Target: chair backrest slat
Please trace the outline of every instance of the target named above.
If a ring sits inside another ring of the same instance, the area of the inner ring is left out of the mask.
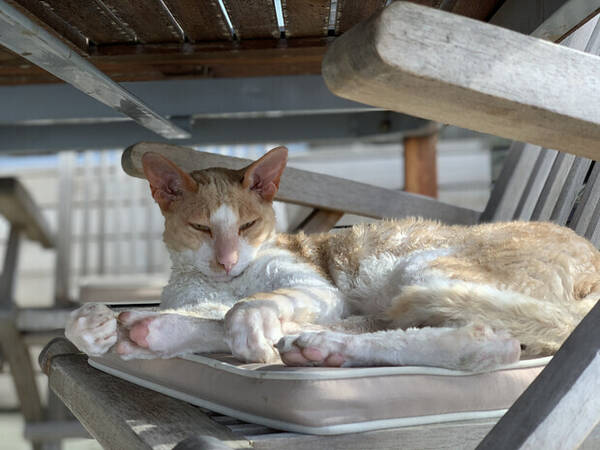
[[[584,185],[586,175],[590,168],[592,161],[586,158],[576,157],[567,175],[560,193],[549,219],[550,220],[561,225],[566,225],[571,215],[579,193]]]
[[[495,185],[485,209],[480,217],[480,222],[505,221],[513,219],[518,204],[515,200],[522,197],[525,190],[527,181],[534,169],[541,149],[536,146],[520,142],[513,142],[506,158],[499,177]]]
[[[582,197],[576,207],[571,221],[568,225],[579,234],[588,237],[588,230],[596,227],[598,217],[594,218],[596,208],[600,203],[600,164],[595,162],[584,189]]]
[[[517,220],[531,220],[533,212],[551,171],[552,167],[557,156],[558,152],[554,150],[542,149],[539,153],[536,162],[527,182],[522,195],[517,204],[517,207],[512,219]]]

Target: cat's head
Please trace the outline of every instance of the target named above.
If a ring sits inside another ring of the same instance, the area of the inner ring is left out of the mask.
[[[164,241],[176,266],[184,266],[201,272],[209,278],[219,281],[226,281],[241,274],[255,257],[261,245],[273,236],[275,228],[275,216],[272,206],[272,201],[278,189],[281,176],[287,161],[287,148],[278,147],[271,150],[259,159],[241,170],[233,170],[222,168],[211,168],[188,173],[160,154],[151,152],[145,153],[142,158],[143,169],[150,186],[153,198],[159,205],[165,220]]]

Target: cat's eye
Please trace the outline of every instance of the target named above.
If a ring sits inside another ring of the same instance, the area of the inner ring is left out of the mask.
[[[204,232],[210,234],[211,234],[211,229],[207,226],[190,222],[189,225],[194,229],[198,231]]]
[[[259,220],[257,219],[253,220],[244,224],[239,227],[239,232],[242,232],[249,229],[251,227]]]

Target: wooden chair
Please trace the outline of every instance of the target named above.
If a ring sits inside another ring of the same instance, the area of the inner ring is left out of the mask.
[[[21,411],[26,422],[34,423],[42,421],[46,414],[43,408],[38,389],[34,377],[34,372],[30,357],[29,350],[19,323],[20,312],[14,302],[14,285],[21,239],[24,235],[28,238],[38,242],[46,248],[54,247],[54,238],[41,212],[25,188],[15,177],[0,178],[0,214],[6,218],[11,226],[4,258],[3,269],[0,278],[0,347],[2,355],[10,365],[10,369],[19,401]]]
[[[364,102],[416,114],[515,138],[523,138],[580,155],[575,156],[522,143],[514,143],[484,213],[443,204],[431,199],[293,169],[286,170],[277,199],[315,208],[306,225],[316,231],[328,228],[345,212],[377,218],[418,215],[451,223],[471,224],[483,221],[519,219],[550,220],[569,226],[598,244],[600,209],[599,165],[584,157],[597,158],[600,139],[600,116],[594,106],[578,111],[560,95],[550,95],[546,102],[536,103],[542,96],[536,83],[537,70],[549,57],[553,64],[572,63],[581,79],[595,86],[600,68],[600,59],[579,53],[573,53],[511,32],[403,3],[388,17],[394,30],[410,29],[418,44],[450,42],[457,34],[506,41],[517,49],[532,48],[541,52],[521,73],[514,64],[502,70],[516,71],[526,78],[515,84],[501,77],[488,83],[498,88],[493,95],[485,91],[487,80],[458,79],[460,89],[446,81],[461,71],[423,74],[427,64],[414,66],[385,45],[377,51],[391,51],[387,58],[373,58],[370,38],[379,38],[381,20],[378,16],[354,29],[335,43],[325,60],[324,73],[332,91]],[[85,358],[63,339],[49,344],[39,359],[51,387],[97,440],[108,448],[149,448],[160,445],[194,448],[355,448],[474,448],[495,425],[492,419],[402,428],[328,437],[283,433],[213,414],[101,373],[88,366]],[[599,448],[600,431],[591,431],[600,417],[600,400],[593,389],[599,378],[600,331],[596,325],[600,315],[598,305],[580,324],[549,365],[482,442],[480,448],[548,448],[544,444],[558,444],[563,448]],[[146,150],[162,153],[187,170],[216,166],[239,168],[247,161],[202,153],[171,145],[142,143],[125,150],[122,167],[130,175],[142,177],[140,158]],[[457,61],[475,66],[481,57],[466,45]],[[572,94],[580,101],[597,99],[600,92],[587,86]],[[586,400],[586,414],[575,415],[564,412],[582,398]],[[447,63],[437,48],[424,55]],[[421,25],[427,24],[431,37],[419,39]],[[562,78],[555,74],[549,82],[568,88]],[[374,62],[365,73],[356,73],[357,68],[365,67],[365,62]],[[505,120],[498,114],[499,110],[515,113]],[[408,57],[421,57],[421,51],[407,52]],[[529,56],[518,53],[516,60],[522,62]],[[524,99],[530,91],[539,95]],[[374,80],[373,73],[385,74]],[[363,62],[348,61],[355,56]],[[424,102],[423,96],[437,101]]]

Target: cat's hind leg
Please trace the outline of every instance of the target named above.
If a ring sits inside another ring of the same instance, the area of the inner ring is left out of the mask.
[[[316,333],[306,332],[296,336],[286,336],[280,340],[277,346],[283,361],[289,365],[336,366],[376,366],[423,365],[470,371],[484,371],[518,361],[520,356],[520,343],[503,332],[494,332],[490,327],[474,324],[470,324],[459,328],[415,328],[404,330],[400,329],[353,335],[330,331],[325,331]]]

